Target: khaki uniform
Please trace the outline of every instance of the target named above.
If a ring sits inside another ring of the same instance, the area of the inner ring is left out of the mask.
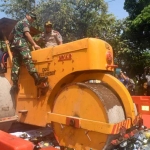
[[[43,32],[41,36],[42,40],[43,42],[44,40],[45,47],[47,47],[59,45],[59,42],[62,42],[62,37],[58,31],[52,30],[51,33],[49,33]]]

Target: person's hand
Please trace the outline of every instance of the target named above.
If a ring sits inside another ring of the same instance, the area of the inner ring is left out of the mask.
[[[7,40],[5,40],[5,44],[9,44],[9,41]]]
[[[39,45],[35,44],[34,46],[35,50],[41,49],[41,47]]]

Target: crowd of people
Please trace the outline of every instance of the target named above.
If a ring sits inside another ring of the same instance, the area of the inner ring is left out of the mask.
[[[128,90],[131,95],[135,95],[135,84],[134,80],[128,77],[125,71],[124,73],[121,69],[116,75],[115,73],[116,78],[125,85],[125,86]]]
[[[144,96],[150,96],[150,67],[145,67],[144,69],[144,73],[141,75],[136,75],[134,79],[129,78],[127,75],[127,73],[120,70],[118,74],[117,72],[115,75],[117,79],[123,83],[128,90],[131,95]]]
[[[136,78],[136,82],[138,89],[137,87],[138,91],[138,95],[150,96],[150,67],[145,67],[144,69],[144,73],[140,75],[137,75]]]

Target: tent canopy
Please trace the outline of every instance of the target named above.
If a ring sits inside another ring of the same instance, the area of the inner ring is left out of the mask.
[[[6,36],[7,40],[10,33],[14,27],[16,25],[17,21],[12,19],[7,18],[4,18],[0,19],[0,40],[3,41],[4,40],[4,36]],[[32,36],[36,35],[40,33],[40,31],[33,27],[31,27],[30,30],[30,32]]]

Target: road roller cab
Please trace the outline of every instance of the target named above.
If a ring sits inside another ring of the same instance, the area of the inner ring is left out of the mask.
[[[53,47],[44,48],[36,51],[32,51],[32,55],[33,61],[41,77],[48,76],[48,84],[41,87],[36,87],[32,78],[28,73],[24,65],[22,64],[20,72],[19,83],[20,90],[18,94],[15,98],[15,113],[18,117],[19,122],[45,127],[45,126],[50,124],[54,131],[55,137],[61,146],[76,149],[111,149],[115,141],[121,142],[118,139],[128,133],[130,129],[134,130],[141,126],[140,122],[141,118],[137,116],[131,96],[123,84],[117,79],[113,75],[114,68],[117,67],[113,61],[113,51],[111,46],[106,42],[102,40],[94,38],[87,38]],[[6,80],[11,84],[10,76],[11,66],[10,56],[7,60],[7,73],[4,74]]]

